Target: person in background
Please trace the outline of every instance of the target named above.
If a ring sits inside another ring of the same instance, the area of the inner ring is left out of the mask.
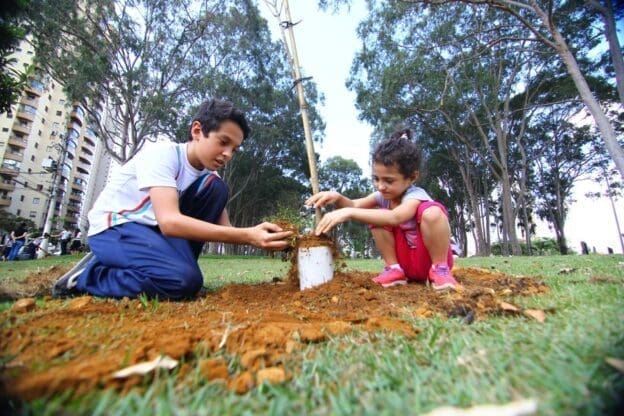
[[[334,191],[319,192],[307,200],[306,204],[316,208],[334,204],[339,208],[324,215],[315,228],[315,235],[326,233],[339,224],[351,220],[369,224],[375,243],[385,262],[384,270],[372,280],[384,287],[403,285],[410,281],[421,281],[430,283],[435,290],[454,289],[458,284],[452,274],[453,258],[450,246],[450,230],[447,210],[439,203],[432,200],[425,190],[414,185],[420,176],[422,158],[419,147],[412,140],[413,135],[410,129],[404,129],[395,132],[387,139],[377,145],[372,156],[372,168],[374,185],[377,191],[363,198],[352,200]]]
[[[19,252],[25,243],[26,238],[28,234],[27,231],[27,227],[25,222],[21,222],[11,233],[12,247],[10,252],[7,258],[8,261],[17,260]]]
[[[203,278],[197,260],[205,241],[210,241],[250,245],[269,250],[281,250],[288,246],[287,238],[293,234],[272,223],[263,223],[252,227],[242,228],[232,226],[225,208],[228,198],[228,188],[216,171],[224,167],[232,158],[250,132],[245,115],[230,102],[219,100],[210,100],[202,103],[191,123],[187,143],[159,142],[147,144],[129,161],[113,174],[88,215],[89,222],[88,241],[91,252],[55,283],[52,293],[56,298],[84,294],[116,298],[145,296],[173,300],[195,297],[203,285]]]
[[[11,250],[13,242],[11,238],[11,237],[10,233],[7,233],[3,235],[2,240],[2,261],[6,261],[7,260]]]
[[[59,238],[61,250],[61,255],[66,255],[70,254],[69,249],[69,244],[71,240],[72,236],[72,232],[70,231],[69,230],[67,226],[64,226],[63,229],[59,235]]]

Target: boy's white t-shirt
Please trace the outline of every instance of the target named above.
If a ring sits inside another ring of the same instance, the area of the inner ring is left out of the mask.
[[[149,188],[157,186],[176,188],[180,193],[193,183],[198,177],[211,171],[195,169],[189,162],[187,156],[187,144],[164,141],[157,142],[146,142],[141,150],[130,160],[123,165],[114,170],[109,181],[97,199],[88,216],[90,226],[88,233],[89,237],[107,229],[128,222],[135,222],[151,226],[158,225],[149,196]]]
[[[416,247],[416,240],[418,227],[415,214],[411,219],[399,225],[404,234],[409,247]],[[411,199],[415,199],[421,201],[432,201],[432,199],[423,188],[418,187],[414,185],[410,185],[402,196],[401,203]],[[379,208],[390,209],[390,201],[383,198],[380,192],[377,191],[373,193]]]

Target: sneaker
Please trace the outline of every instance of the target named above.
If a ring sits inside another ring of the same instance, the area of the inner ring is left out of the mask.
[[[455,289],[458,283],[453,277],[448,265],[444,264],[436,264],[431,267],[428,274],[430,282],[434,290]]]
[[[399,268],[393,268],[385,267],[383,272],[373,279],[372,278],[373,282],[380,284],[384,288],[390,287],[398,285],[403,285],[407,284],[407,280],[405,274],[403,270]]]
[[[76,288],[78,278],[86,268],[90,260],[94,258],[93,252],[90,252],[85,256],[65,274],[57,280],[52,289],[52,296],[55,298],[63,298],[81,295],[83,293]]]

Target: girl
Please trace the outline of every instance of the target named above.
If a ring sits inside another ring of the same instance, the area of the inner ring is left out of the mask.
[[[447,211],[440,203],[433,201],[423,189],[414,185],[420,174],[421,155],[418,147],[412,140],[412,130],[404,129],[394,133],[387,139],[378,144],[373,153],[372,162],[373,181],[377,191],[363,198],[352,200],[334,191],[318,192],[304,203],[316,208],[334,203],[339,209],[326,213],[314,230],[316,235],[329,232],[336,225],[351,220],[369,224],[376,245],[385,262],[385,268],[373,281],[385,287],[406,284],[408,280],[415,281],[429,281],[436,290],[455,288],[458,283],[453,277],[451,271],[453,260],[450,244],[450,230]]]

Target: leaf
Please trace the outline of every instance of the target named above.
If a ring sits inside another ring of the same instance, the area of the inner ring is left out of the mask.
[[[144,375],[155,370],[159,368],[165,368],[170,370],[176,367],[179,362],[167,356],[162,355],[154,360],[137,364],[118,371],[112,374],[112,378],[125,378],[129,377],[133,375]]]
[[[526,315],[536,320],[542,324],[545,320],[545,313],[543,310],[531,309],[527,309],[522,312]]]
[[[605,360],[608,364],[622,373],[624,373],[624,360],[616,358],[608,357]]]
[[[533,399],[529,399],[525,400],[521,400],[502,405],[480,405],[468,408],[458,408],[449,406],[435,409],[423,416],[527,416],[536,414],[537,410],[537,402]]]
[[[500,303],[500,307],[505,311],[517,312],[521,312],[521,309],[514,305],[506,302],[501,301]]]

